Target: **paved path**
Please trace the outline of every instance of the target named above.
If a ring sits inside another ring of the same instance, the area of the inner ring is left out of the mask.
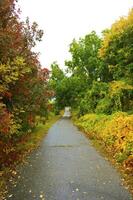
[[[38,199],[47,200],[130,200],[131,198],[130,194],[120,185],[120,178],[118,174],[114,168],[100,155],[97,152],[91,145],[87,138],[73,126],[69,119],[60,119],[49,131],[49,133],[42,143],[41,147],[38,150],[34,151],[28,159],[28,163],[23,165],[24,166],[19,166],[18,180],[14,187],[10,187],[9,196],[11,200],[40,200]]]

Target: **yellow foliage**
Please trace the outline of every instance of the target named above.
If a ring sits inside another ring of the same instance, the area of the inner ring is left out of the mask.
[[[113,81],[109,83],[110,85],[110,89],[109,90],[110,96],[114,96],[113,95],[118,93],[123,89],[129,90],[133,90],[133,86],[128,84],[123,81]]]
[[[104,115],[88,114],[76,120],[76,125],[84,129],[87,134],[92,138],[97,139],[102,142],[105,146],[108,152],[119,162],[127,162],[129,156],[133,155],[133,115],[129,115],[126,113],[120,112],[118,112],[110,116],[108,115]]]
[[[125,30],[129,28],[127,27],[133,26],[133,10],[132,8],[127,17],[122,17],[112,25],[110,30],[104,33],[104,36],[101,49],[99,51],[99,55],[100,57],[104,57],[104,56],[106,53],[107,48],[108,48],[110,43],[113,39],[117,37],[117,38],[121,35],[122,35]]]
[[[0,72],[1,76],[0,85],[0,92],[3,92],[8,89],[8,85],[10,84],[14,84],[17,80],[25,74],[30,72],[31,70],[29,66],[26,66],[26,65],[23,58],[19,57],[17,57],[11,62],[9,61],[5,64],[0,64]]]

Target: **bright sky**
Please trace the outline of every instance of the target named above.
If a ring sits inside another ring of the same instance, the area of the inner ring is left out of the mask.
[[[31,22],[36,21],[39,25],[40,28],[44,30],[44,34],[43,41],[38,45],[36,49],[40,52],[40,59],[42,66],[49,68],[53,61],[57,61],[60,65],[60,67],[64,67],[64,60],[71,58],[68,52],[69,48],[69,44],[72,42],[73,38],[77,39],[89,33],[94,30],[99,34],[103,30],[111,26],[111,24],[121,16],[128,14],[129,9],[133,8],[133,0],[19,0],[19,4],[21,8],[22,12],[22,19],[24,20],[27,16],[30,18]]]

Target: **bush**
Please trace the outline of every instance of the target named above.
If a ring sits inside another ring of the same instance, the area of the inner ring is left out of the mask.
[[[101,82],[96,82],[94,81],[92,85],[92,88],[87,91],[84,97],[80,102],[79,107],[79,114],[82,115],[86,114],[87,113],[95,112],[95,110],[97,106],[97,105],[101,99],[105,98],[108,93],[108,89],[109,87],[107,83]]]
[[[112,108],[113,104],[111,100],[112,99],[110,99],[107,97],[104,98],[99,101],[95,110],[96,113],[98,114],[102,113],[107,114],[111,114],[112,112]]]
[[[133,115],[129,115],[126,113],[121,112],[117,112],[112,115],[108,115],[100,114],[99,115],[93,114],[87,114],[83,116],[76,120],[76,124],[80,127],[84,129],[84,130],[90,137],[98,140],[104,144],[106,148],[107,151],[119,162],[126,163],[126,165],[128,165],[127,163],[130,156],[133,156]]]

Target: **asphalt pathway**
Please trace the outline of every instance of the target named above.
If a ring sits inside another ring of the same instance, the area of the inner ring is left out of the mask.
[[[26,163],[18,167],[17,179],[8,181],[10,182],[14,182],[14,184],[9,184],[9,193],[7,199],[14,200],[81,200],[130,200],[131,197],[127,190],[121,185],[121,180],[119,175],[117,171],[111,166],[109,162],[100,155],[91,145],[87,138],[75,127],[69,119],[61,119],[53,125],[48,134],[45,138],[40,147],[29,156]]]

